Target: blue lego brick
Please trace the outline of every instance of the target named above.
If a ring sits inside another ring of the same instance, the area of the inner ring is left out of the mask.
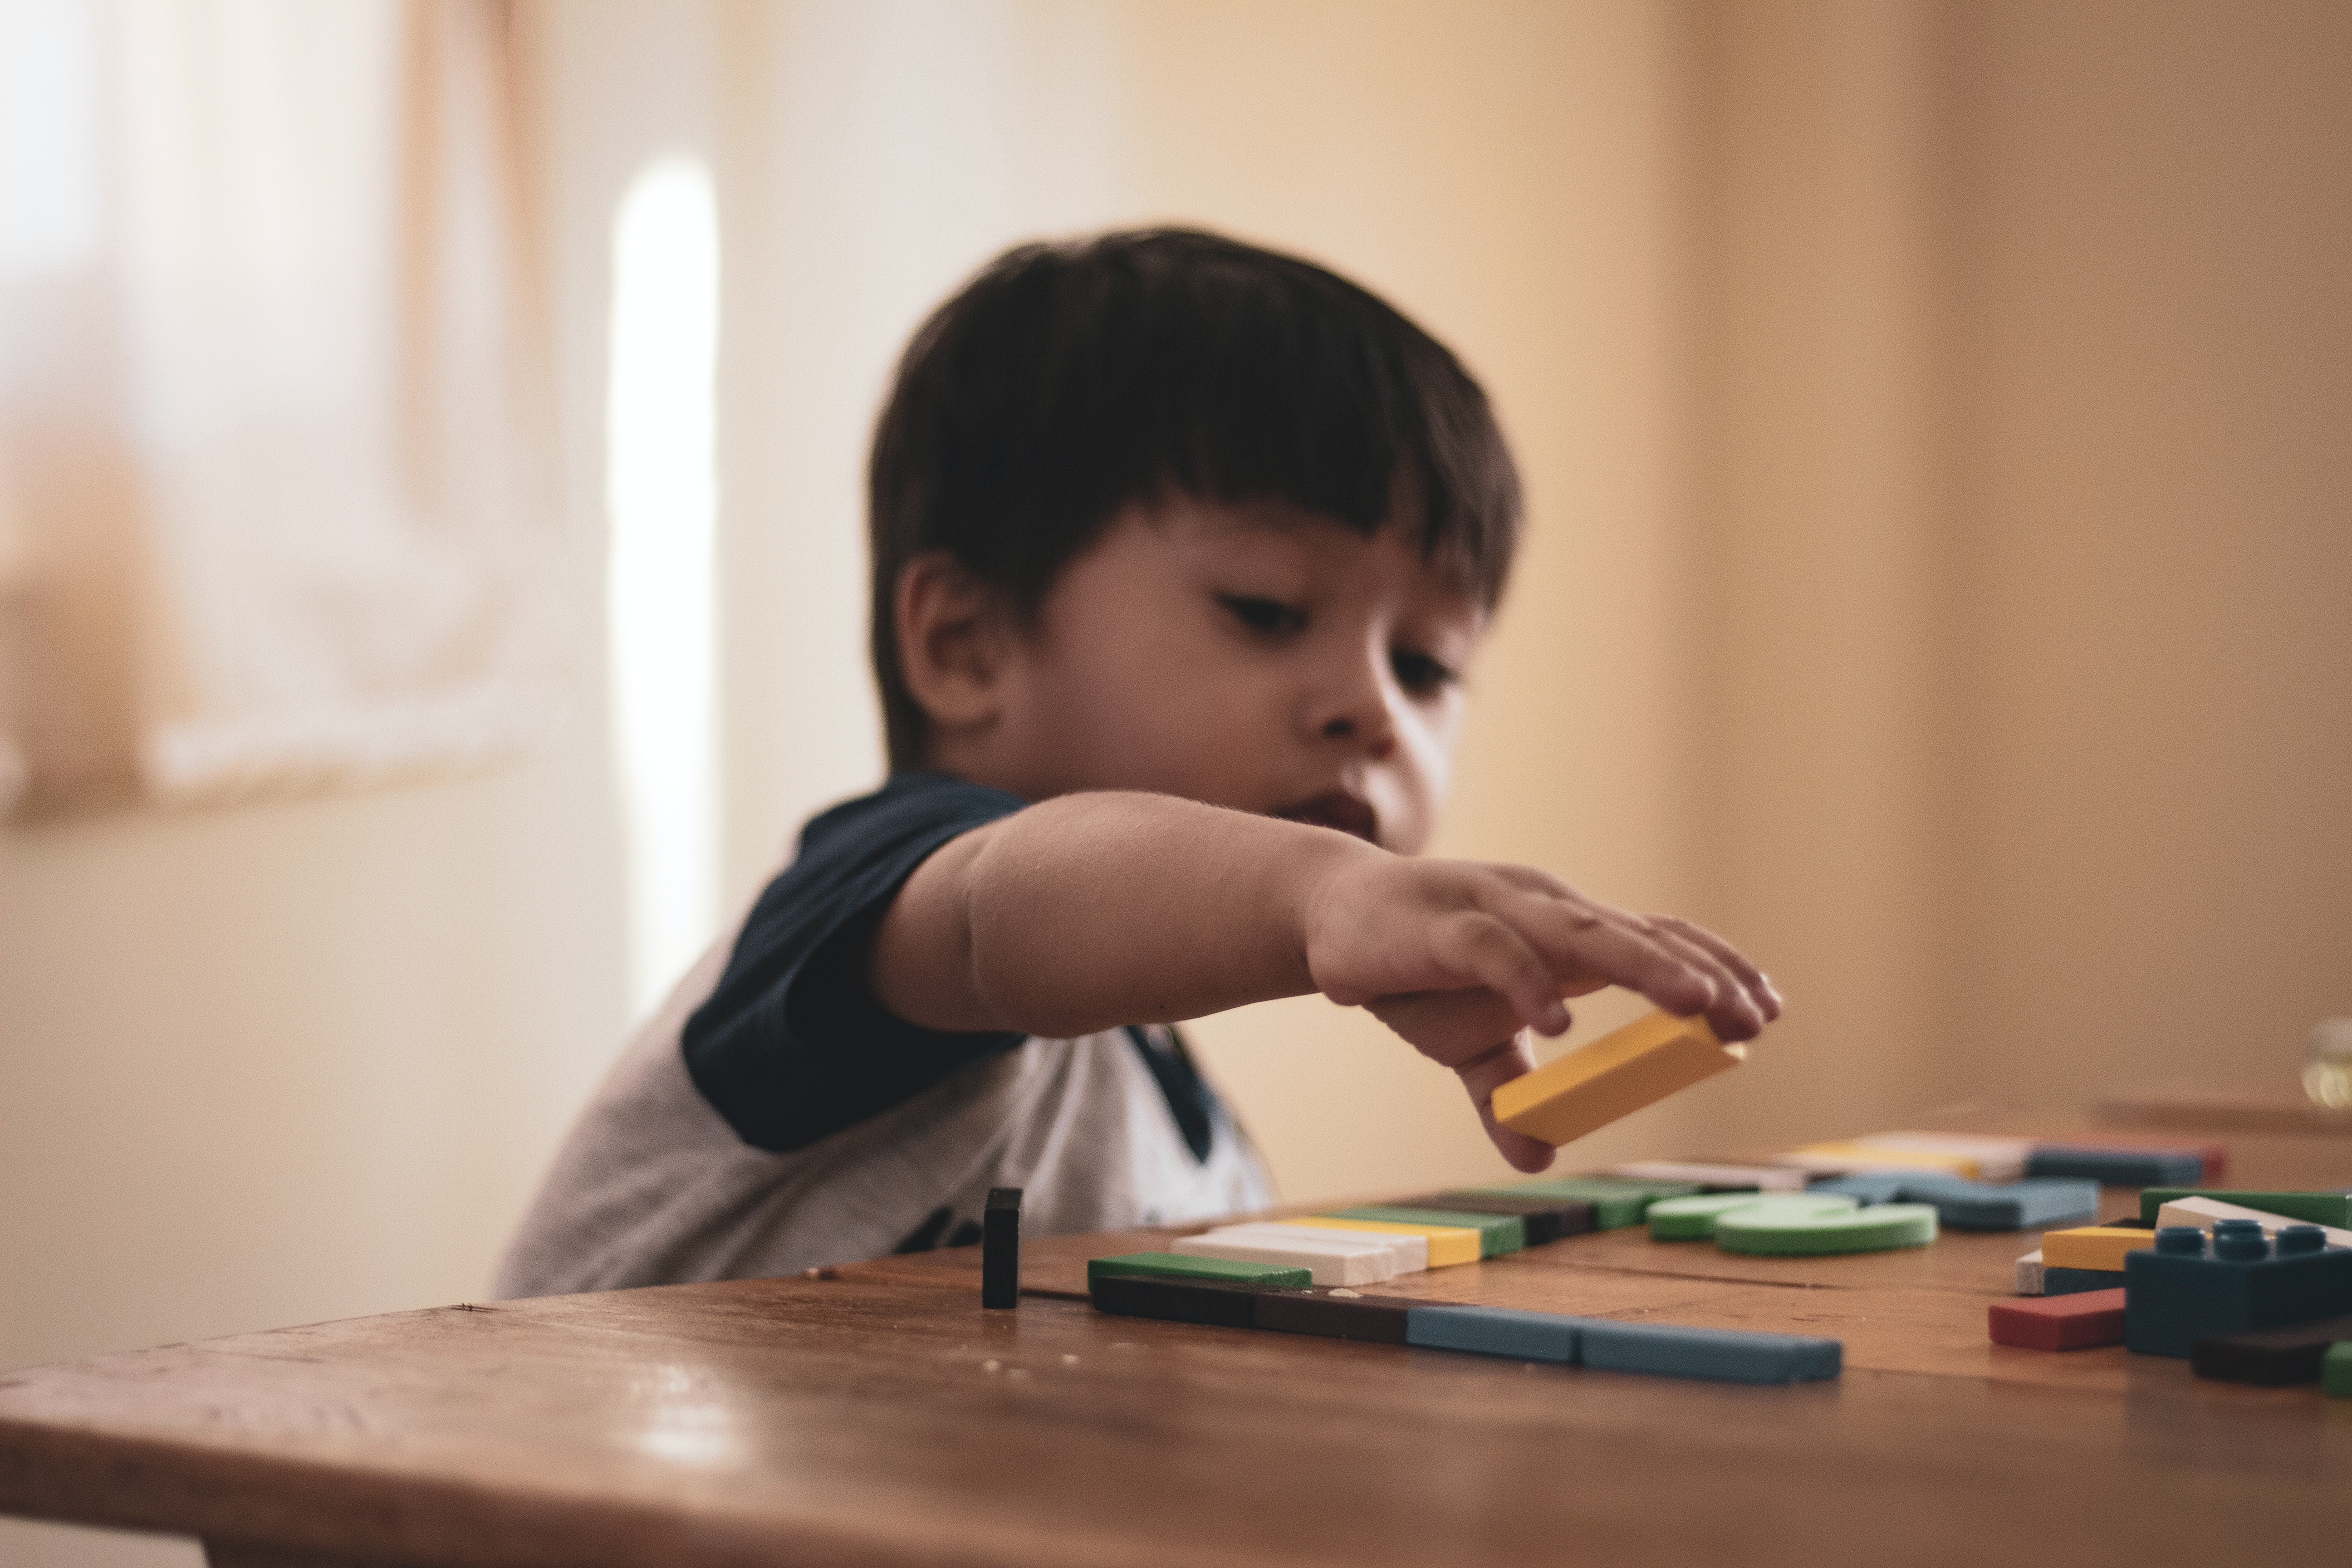
[[[2053,1296],[2114,1289],[2124,1284],[2123,1273],[2110,1271],[2045,1267],[2043,1270],[2044,1296]]]
[[[1585,1319],[1579,1353],[1587,1368],[1738,1383],[1774,1384],[1836,1378],[1842,1370],[1843,1343],[1833,1340],[1750,1331]]]
[[[2081,1178],[2113,1185],[2139,1187],[2193,1184],[2203,1180],[2204,1159],[2193,1151],[2170,1152],[2064,1146],[2038,1148],[2029,1158],[2026,1173],[2029,1177],[2063,1177]]]
[[[2257,1221],[2219,1221],[2210,1234],[2182,1226],[2158,1228],[2155,1247],[2126,1256],[2126,1345],[2136,1352],[2188,1358],[2196,1341],[2352,1312],[2352,1248],[2328,1247],[2319,1226],[2294,1225],[2280,1227],[2274,1237],[2265,1237]]]
[[[1474,1352],[1573,1365],[1578,1358],[1580,1332],[1586,1321],[1561,1315],[1507,1309],[1433,1304],[1412,1306],[1406,1314],[1405,1343],[1414,1346]]]

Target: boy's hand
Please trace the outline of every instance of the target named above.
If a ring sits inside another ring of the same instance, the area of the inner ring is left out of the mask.
[[[1367,855],[1347,857],[1320,878],[1305,908],[1306,962],[1319,990],[1340,1005],[1362,1005],[1423,1053],[1458,1071],[1499,1152],[1517,1169],[1538,1172],[1552,1161],[1550,1146],[1496,1124],[1489,1103],[1495,1089],[1535,1065],[1521,1028],[1558,1037],[1572,1021],[1564,999],[1615,984],[1635,991],[1678,1017],[1703,1014],[1724,1041],[1750,1039],[1780,1013],[1780,999],[1765,976],[1731,945],[1696,925],[1670,917],[1639,915],[1588,899],[1553,876],[1523,867]]]

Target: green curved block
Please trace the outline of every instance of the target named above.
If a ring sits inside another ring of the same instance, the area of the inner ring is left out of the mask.
[[[1927,1245],[1937,1238],[1937,1210],[1930,1205],[1888,1204],[1841,1213],[1802,1213],[1759,1205],[1718,1216],[1715,1237],[1721,1248],[1735,1253],[1777,1255],[1820,1255],[1874,1251]]]
[[[1794,1215],[1812,1216],[1848,1213],[1859,1206],[1855,1197],[1842,1194],[1761,1194],[1749,1192],[1704,1194],[1659,1200],[1649,1206],[1648,1222],[1653,1240],[1706,1240],[1716,1236],[1719,1218],[1727,1214],[1767,1206],[1782,1209]]]

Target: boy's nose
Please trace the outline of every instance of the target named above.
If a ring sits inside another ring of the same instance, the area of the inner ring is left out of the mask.
[[[1374,761],[1383,760],[1395,747],[1395,735],[1384,702],[1372,707],[1377,717],[1370,720],[1354,713],[1336,714],[1327,719],[1321,729],[1322,736],[1330,742],[1358,742],[1368,757]]]

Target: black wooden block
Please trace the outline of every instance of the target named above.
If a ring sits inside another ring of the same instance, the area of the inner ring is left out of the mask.
[[[2198,1340],[2191,1349],[2192,1370],[2197,1376],[2268,1386],[2312,1384],[2320,1381],[2323,1358],[2332,1343],[2352,1339],[2352,1315],[2324,1318],[2303,1323]]]
[[[1491,1194],[1444,1192],[1400,1200],[1393,1206],[1432,1208],[1520,1216],[1526,1226],[1526,1245],[1535,1246],[1594,1230],[1597,1221],[1595,1206],[1588,1201],[1537,1197],[1520,1198]]]
[[[984,1211],[982,1233],[982,1308],[1013,1308],[1018,1306],[1020,1285],[1020,1223],[1023,1189],[993,1188],[989,1191]]]
[[[1255,1327],[1254,1306],[1258,1298],[1258,1287],[1150,1276],[1106,1276],[1094,1279],[1090,1290],[1095,1310],[1108,1313],[1173,1321],[1244,1328]]]
[[[1259,1293],[1255,1300],[1255,1324],[1258,1329],[1402,1345],[1406,1343],[1407,1310],[1413,1303],[1408,1299],[1377,1296],[1334,1296],[1327,1290],[1275,1290]]]

